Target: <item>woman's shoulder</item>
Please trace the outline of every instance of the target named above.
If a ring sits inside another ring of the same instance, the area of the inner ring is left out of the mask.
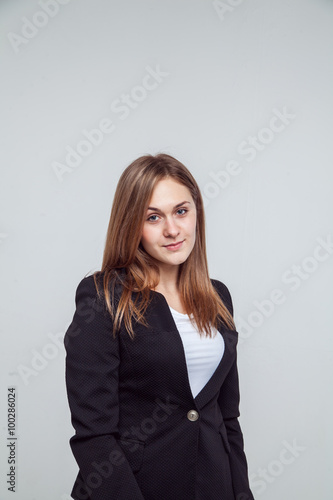
[[[107,279],[107,288],[111,291],[113,281],[114,281],[116,293],[120,285],[120,283],[116,276],[112,275],[107,276],[107,273],[104,271],[97,271],[90,274],[86,274],[79,282],[76,289],[76,296],[80,296],[81,294],[88,295],[95,298],[99,297],[99,298],[103,297],[105,293],[105,289],[104,287]]]
[[[232,315],[233,315],[233,304],[231,295],[229,290],[225,283],[217,279],[212,279],[213,278],[210,279],[214,287],[218,292],[221,298],[224,303],[228,308]]]

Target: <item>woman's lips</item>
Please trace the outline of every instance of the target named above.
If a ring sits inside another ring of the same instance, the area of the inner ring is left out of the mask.
[[[166,248],[170,250],[178,250],[181,246],[184,240],[181,241],[175,244],[166,245],[165,248]]]

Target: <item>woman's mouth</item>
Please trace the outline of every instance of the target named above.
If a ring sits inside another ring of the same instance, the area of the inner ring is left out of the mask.
[[[184,240],[181,241],[176,243],[175,243],[164,246],[169,250],[178,250],[181,246]]]

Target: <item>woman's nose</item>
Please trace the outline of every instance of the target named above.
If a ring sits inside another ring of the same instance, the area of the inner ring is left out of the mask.
[[[171,218],[166,218],[164,228],[164,235],[177,236],[178,233],[179,235],[179,229],[176,222]]]

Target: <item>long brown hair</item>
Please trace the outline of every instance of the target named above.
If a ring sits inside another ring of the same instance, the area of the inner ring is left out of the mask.
[[[162,179],[171,178],[188,188],[195,203],[197,215],[195,244],[188,258],[179,266],[178,287],[181,299],[187,313],[192,314],[199,331],[211,337],[211,326],[218,327],[218,316],[228,329],[235,329],[233,317],[210,281],[207,262],[205,236],[205,222],[203,201],[198,185],[189,170],[175,158],[167,154],[160,153],[154,156],[150,155],[141,156],[130,164],[120,176],[114,197],[107,234],[101,271],[95,272],[93,276],[98,294],[100,296],[98,278],[103,276],[103,290],[108,310],[113,319],[113,335],[115,335],[123,319],[130,337],[135,338],[131,318],[148,327],[144,314],[149,303],[150,291],[159,284],[159,269],[140,242],[148,207],[155,185]],[[117,284],[121,286],[122,293],[116,304],[114,291]],[[139,292],[134,300],[131,292]]]

